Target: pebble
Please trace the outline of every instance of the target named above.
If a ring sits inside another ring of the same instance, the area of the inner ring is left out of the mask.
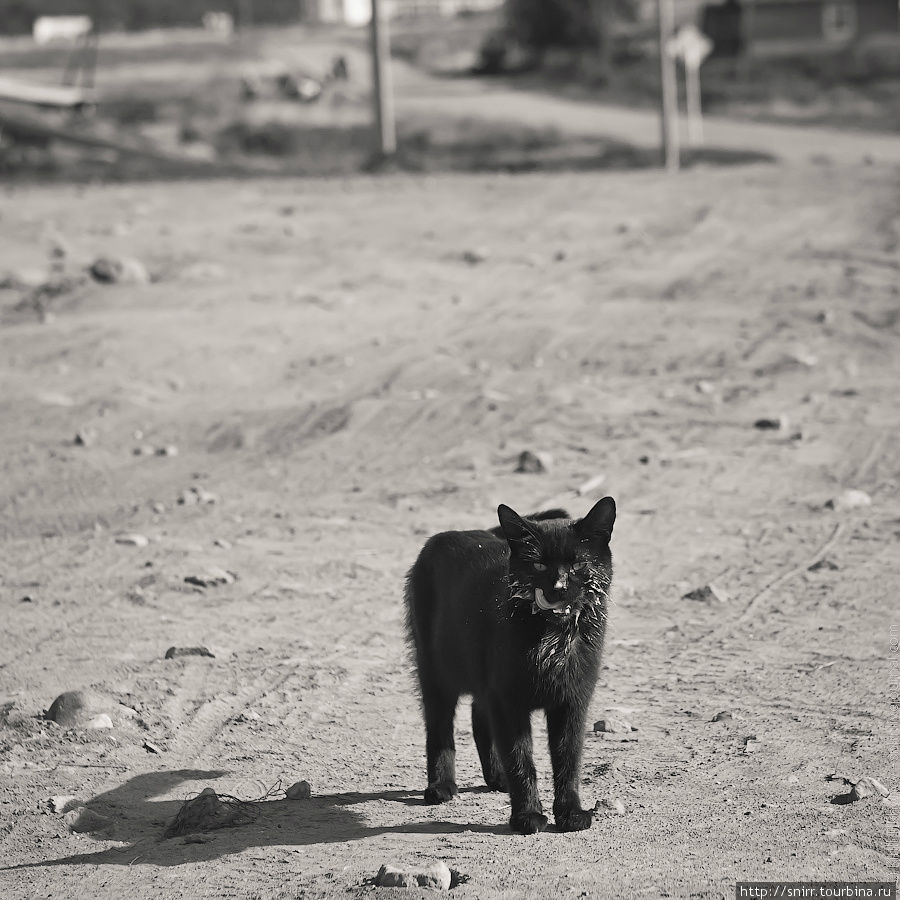
[[[528,450],[524,450],[519,455],[515,471],[519,473],[539,474],[549,471],[552,465],[552,458],[549,453],[541,452],[535,452]]]
[[[375,881],[377,886],[388,887],[417,887],[444,890],[449,890],[452,882],[452,873],[445,863],[439,861],[429,866],[421,868],[402,867],[395,864],[385,864],[381,866]]]
[[[681,599],[711,603],[722,603],[727,602],[727,595],[724,591],[712,584],[707,584],[684,594]]]
[[[60,814],[65,813],[74,807],[84,805],[73,795],[58,795],[50,798],[47,802],[48,806],[53,813]]]
[[[828,570],[835,571],[839,569],[839,566],[827,557],[817,561],[808,567],[807,571],[816,572],[814,571]]]
[[[743,747],[744,753],[748,754],[756,751],[759,745],[759,741],[756,735],[749,735],[744,738],[744,745]]]
[[[156,456],[167,457],[176,457],[179,452],[177,445],[166,445],[161,447],[156,448],[155,453]]]
[[[626,815],[626,809],[621,799],[617,798],[604,798],[596,802],[594,809],[595,813],[601,812],[609,814],[622,815]]]
[[[138,547],[145,547],[149,545],[149,540],[145,535],[137,533],[128,533],[115,536],[115,543],[122,545]]]
[[[783,414],[776,417],[766,417],[758,419],[754,422],[754,428],[762,430],[787,430],[789,426],[789,420],[787,416]]]
[[[478,248],[472,248],[465,250],[462,254],[462,260],[470,265],[476,265],[484,262],[488,259],[488,254],[484,249]]]
[[[301,800],[310,799],[311,795],[311,789],[310,785],[307,781],[303,780],[293,784],[285,790],[287,800]]]
[[[63,816],[67,826],[72,833],[89,833],[109,830],[114,824],[113,820],[86,807],[79,807],[68,812]]]
[[[132,452],[134,456],[152,456],[155,452],[155,447],[146,444],[135,447]]]
[[[825,508],[842,511],[871,506],[872,502],[871,497],[863,491],[854,489],[847,489],[837,496],[826,501]]]
[[[229,584],[233,583],[236,579],[235,574],[217,567],[211,567],[202,573],[185,577],[184,582],[190,584],[202,587],[210,587]]]
[[[99,283],[110,284],[118,283],[133,284],[146,284],[150,282],[150,276],[145,266],[138,260],[132,257],[100,257],[91,264],[89,271],[92,278]]]
[[[200,487],[194,486],[182,492],[179,496],[177,501],[179,505],[213,504],[218,502],[218,496]]]
[[[597,733],[629,733],[637,730],[629,721],[616,715],[595,721],[593,727],[593,731]]]
[[[95,444],[97,439],[97,432],[93,429],[89,428],[85,428],[77,431],[72,442],[77,446],[89,447]]]
[[[188,656],[198,656],[211,658],[215,658],[214,654],[207,648],[203,646],[185,647],[179,647],[171,646],[166,652],[164,658],[171,659]]]
[[[113,729],[113,723],[111,717],[105,713],[101,713],[89,720],[86,725],[86,728],[93,730]]]
[[[162,754],[162,749],[151,741],[147,740],[143,742],[142,747],[144,749],[148,752],[154,754]]]

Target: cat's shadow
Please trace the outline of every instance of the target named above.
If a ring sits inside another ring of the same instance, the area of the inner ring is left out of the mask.
[[[245,824],[206,832],[198,843],[186,843],[183,837],[162,839],[163,832],[179,810],[183,801],[151,799],[169,792],[185,781],[209,781],[230,773],[219,771],[173,770],[147,773],[133,777],[121,785],[90,800],[87,808],[115,822],[111,831],[94,835],[99,839],[114,839],[127,845],[82,854],[0,868],[0,871],[57,865],[91,864],[174,866],[212,860],[254,847],[300,847],[315,844],[354,841],[389,833],[416,833],[427,835],[473,832],[502,835],[511,833],[507,825],[488,826],[436,820],[407,822],[389,826],[368,826],[363,813],[353,808],[372,801],[426,807],[420,793],[403,790],[339,793],[317,796],[304,800],[270,800],[252,805],[253,819]],[[461,793],[482,793],[487,788],[461,788]]]

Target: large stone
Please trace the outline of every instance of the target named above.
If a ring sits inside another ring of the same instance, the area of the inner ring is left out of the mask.
[[[376,885],[386,887],[417,887],[444,890],[449,890],[452,882],[452,874],[449,868],[441,860],[425,867],[411,866],[404,867],[394,864],[386,864],[382,865],[376,878]]]
[[[102,713],[108,713],[114,704],[93,691],[68,691],[61,694],[54,700],[46,714],[46,718],[64,727],[72,727],[85,724]]]
[[[113,820],[86,807],[81,807],[71,810],[64,815],[64,820],[69,830],[75,833],[92,833],[110,831],[114,825]]]
[[[293,784],[285,790],[286,798],[292,800],[303,800],[311,798],[311,786],[307,781],[303,780]]]

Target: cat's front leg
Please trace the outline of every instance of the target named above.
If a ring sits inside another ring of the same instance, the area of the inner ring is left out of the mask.
[[[531,728],[529,710],[512,706],[507,702],[493,703],[491,707],[491,724],[495,742],[506,774],[511,803],[510,829],[523,834],[531,834],[542,831],[547,827],[548,820],[545,815],[538,795],[536,773],[533,761]]]
[[[549,744],[554,776],[555,799],[553,808],[556,825],[560,831],[577,831],[591,828],[593,812],[582,808],[578,790],[586,711],[581,705],[567,705],[546,709]]]

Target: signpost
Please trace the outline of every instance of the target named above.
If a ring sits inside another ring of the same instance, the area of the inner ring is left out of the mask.
[[[673,0],[657,0],[659,40],[660,80],[661,84],[660,105],[661,141],[664,166],[669,171],[677,171],[680,165],[677,88],[675,61],[669,49],[674,27],[674,11]]]
[[[381,10],[381,0],[371,0],[372,8],[370,30],[373,71],[373,90],[374,112],[377,135],[378,149],[381,159],[389,158],[395,154],[397,148],[392,89],[390,73],[390,56],[388,27]]]
[[[685,87],[688,139],[692,147],[702,146],[704,139],[702,117],[701,90],[699,74],[700,66],[713,49],[712,41],[693,25],[685,25],[678,30],[668,43],[669,54],[682,60],[685,72]]]

